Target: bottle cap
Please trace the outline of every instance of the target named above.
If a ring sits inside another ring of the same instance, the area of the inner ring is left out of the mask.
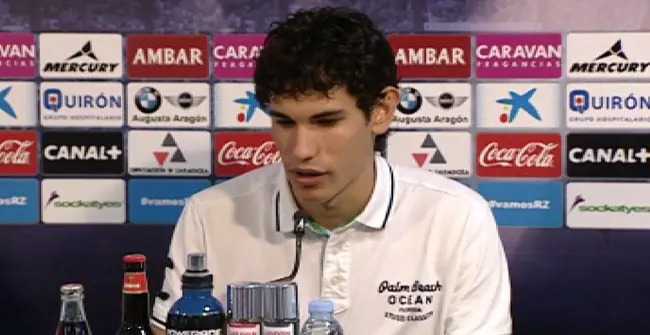
[[[254,282],[239,282],[227,285],[227,306],[232,320],[259,320],[262,316],[262,284]]]
[[[265,320],[272,321],[292,319],[299,319],[298,304],[298,288],[296,282],[278,282],[265,284],[263,290],[263,317]]]
[[[146,256],[142,254],[127,254],[123,256],[123,262],[126,263],[142,263],[146,262]]]
[[[190,253],[187,255],[186,270],[181,277],[182,287],[184,289],[213,289],[213,277],[207,269],[207,261],[206,254],[198,252],[199,253]]]
[[[61,295],[66,295],[64,296],[71,295],[75,295],[82,294],[84,290],[83,285],[78,283],[70,283],[68,284],[63,285],[60,287],[60,291]]]
[[[334,305],[332,301],[327,299],[316,299],[318,300],[313,300],[308,303],[308,309],[309,313],[333,313],[334,309]]]
[[[187,256],[187,263],[186,267],[188,272],[207,272],[207,268],[206,253],[189,253]]]

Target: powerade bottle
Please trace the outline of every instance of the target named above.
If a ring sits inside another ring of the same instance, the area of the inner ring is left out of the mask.
[[[166,335],[184,335],[189,334],[214,335],[221,335],[225,324],[226,319],[223,307],[220,301],[212,296],[213,282],[213,277],[207,269],[206,257],[205,253],[192,253],[187,255],[187,261],[186,270],[182,277],[182,296],[173,305],[169,311],[167,318]]]

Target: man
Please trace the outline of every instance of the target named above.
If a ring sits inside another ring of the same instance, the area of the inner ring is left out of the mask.
[[[215,278],[214,295],[225,303],[225,288],[228,283],[245,280],[265,282],[288,275],[293,266],[294,254],[293,216],[300,208],[311,219],[303,244],[301,267],[295,280],[299,284],[301,318],[307,317],[306,305],[309,300],[322,297],[334,300],[336,316],[348,334],[417,335],[503,335],[511,333],[510,292],[507,265],[495,222],[486,201],[473,191],[459,183],[427,171],[392,165],[375,153],[384,149],[386,134],[399,100],[398,82],[393,52],[384,36],[365,14],[345,9],[321,8],[295,13],[269,33],[255,70],[254,81],[257,99],[271,110],[272,134],[283,162],[262,168],[196,194],[188,201],[172,238],[169,256],[172,261],[166,272],[163,291],[155,301],[152,324],[162,330],[168,309],[181,294],[180,281],[187,252],[207,252],[210,268]]]

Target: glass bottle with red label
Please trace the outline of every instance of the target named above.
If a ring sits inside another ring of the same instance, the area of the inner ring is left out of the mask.
[[[141,254],[131,254],[123,256],[123,266],[124,272],[122,294],[122,322],[117,332],[117,335],[154,335],[149,323],[150,315],[150,306],[148,284],[146,273],[146,256]]]

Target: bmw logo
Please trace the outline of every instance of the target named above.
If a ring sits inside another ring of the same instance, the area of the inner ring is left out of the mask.
[[[397,107],[400,112],[408,115],[416,113],[420,108],[422,104],[423,99],[419,91],[411,87],[402,87],[400,95],[400,101]]]
[[[151,114],[156,112],[160,108],[162,100],[161,95],[159,91],[152,87],[142,87],[136,94],[134,100],[135,105],[140,112],[146,114]]]

